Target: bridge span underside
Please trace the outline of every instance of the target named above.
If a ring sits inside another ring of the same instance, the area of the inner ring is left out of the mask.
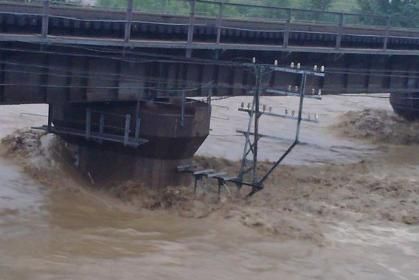
[[[206,59],[184,60],[163,57],[170,55],[179,57],[183,50],[154,49],[151,53],[149,49],[124,50],[116,48],[80,48],[76,46],[61,46],[14,43],[1,43],[0,48],[0,104],[49,103],[130,101],[159,97],[180,96],[183,88],[186,96],[231,96],[248,95],[250,89],[254,87],[254,77],[246,64],[230,62],[238,59],[255,57],[258,63],[272,64],[276,58],[281,64],[288,65],[292,62],[299,63],[304,67],[326,66],[326,78],[321,84],[316,80],[309,81],[308,89],[322,87],[325,94],[360,93],[379,93],[392,92],[396,93],[419,92],[418,57],[348,54],[344,55],[322,54],[243,51],[228,51],[221,54],[218,61],[209,59],[213,56],[213,51],[195,51],[194,56]],[[286,88],[290,85],[299,85],[293,76],[273,72],[265,77],[268,87]]]

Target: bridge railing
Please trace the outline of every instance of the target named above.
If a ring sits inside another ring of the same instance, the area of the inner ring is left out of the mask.
[[[264,5],[234,2],[228,2],[213,0],[168,0],[136,1],[134,0],[132,6],[134,12],[190,16],[192,7],[192,2],[195,2],[195,15],[216,18],[220,16],[224,19],[255,19],[266,21],[285,22],[289,20],[293,23],[312,23],[338,25],[340,16],[344,16],[344,24],[351,26],[362,26],[366,27],[375,26],[384,27],[388,24],[394,28],[418,28],[418,25],[413,24],[401,26],[399,22],[393,19],[389,16],[331,11],[315,10]],[[49,6],[60,7],[82,7],[86,9],[95,9],[99,8],[122,11],[126,12],[129,5],[130,0],[100,0],[96,1],[82,0],[49,0]],[[46,0],[1,0],[0,3],[17,3],[28,4],[36,6],[43,6]]]
[[[374,14],[341,12],[333,11],[313,10],[298,8],[294,8],[235,2],[229,2],[213,0],[154,0],[152,5],[147,5],[147,1],[143,3],[143,1],[133,5],[135,10],[146,12],[174,14],[188,16],[192,7],[191,3],[195,1],[195,16],[204,16],[216,18],[221,14],[223,19],[256,19],[265,21],[269,20],[277,22],[284,22],[288,20],[294,23],[312,23],[338,25],[341,15],[344,19],[344,23],[348,25],[369,27],[374,26],[385,27],[389,21],[391,27],[397,28],[401,27],[406,28],[418,28],[419,26],[412,23],[402,26],[395,20],[388,16],[383,16]]]
[[[389,41],[392,37],[392,31],[400,30],[399,22],[390,17],[362,14],[289,8],[230,2],[223,2],[211,0],[161,0],[145,1],[123,0],[97,0],[94,6],[87,5],[81,0],[68,1],[52,0],[10,1],[0,1],[1,2],[18,2],[40,8],[39,12],[33,15],[42,18],[42,29],[40,33],[45,37],[49,34],[49,26],[50,19],[63,19],[83,22],[94,21],[100,21],[125,25],[124,40],[131,41],[132,24],[142,24],[145,23],[133,15],[155,14],[162,15],[185,16],[183,23],[163,22],[152,22],[153,24],[168,25],[181,25],[187,29],[187,36],[185,40],[190,48],[194,40],[195,29],[199,26],[198,19],[206,19],[206,24],[210,21],[216,30],[216,44],[222,43],[223,32],[230,30],[237,30],[241,28],[238,23],[260,22],[268,26],[265,30],[251,26],[243,29],[245,31],[280,33],[283,39],[283,46],[288,47],[290,33],[317,33],[309,28],[303,28],[317,25],[329,27],[324,33],[335,36],[335,47],[340,49],[344,36],[361,36],[380,37],[382,49],[387,49]],[[102,18],[73,18],[55,14],[59,7],[82,7],[87,10],[99,10],[103,9],[118,12],[119,17],[111,19],[106,16]],[[378,31],[379,34],[353,34],[353,28],[362,28]],[[411,30],[419,31],[415,26],[404,26],[403,30]],[[416,39],[413,35],[406,37]]]

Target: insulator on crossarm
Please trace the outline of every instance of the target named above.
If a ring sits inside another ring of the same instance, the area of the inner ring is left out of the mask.
[[[250,109],[251,106],[249,102],[247,105],[248,110],[249,109]]]
[[[244,108],[244,102],[241,102],[241,108]]]
[[[312,95],[315,95],[315,89],[313,87],[312,91]]]
[[[272,107],[270,105],[269,110],[270,114],[272,111]]]
[[[291,62],[290,66],[291,68],[295,68],[295,63],[293,62]]]
[[[274,66],[278,66],[278,60],[274,60]]]
[[[316,112],[315,117],[315,121],[318,121],[319,120],[319,116]]]
[[[318,91],[318,96],[322,96],[322,90],[320,88]]]
[[[320,70],[323,74],[325,71],[325,66],[321,66],[321,70]]]
[[[288,109],[285,109],[285,115],[288,115]]]
[[[256,63],[256,58],[254,56],[252,59],[252,63],[256,64],[254,63]]]
[[[267,111],[266,110],[266,105],[263,105],[262,108],[263,112]]]
[[[316,73],[318,70],[318,65],[314,65],[313,71],[314,70]]]
[[[295,86],[295,89],[294,87],[295,92],[298,92],[299,88],[299,86]]]
[[[288,91],[292,91],[292,86],[290,84],[288,87]]]
[[[301,67],[301,63],[297,63],[297,69],[300,69]]]
[[[296,116],[295,115],[295,111],[293,109],[292,111],[292,117]]]

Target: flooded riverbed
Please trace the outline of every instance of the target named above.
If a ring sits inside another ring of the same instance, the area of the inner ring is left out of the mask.
[[[102,192],[77,186],[68,187],[69,179],[55,180],[53,186],[39,182],[28,174],[26,165],[9,157],[0,157],[0,279],[254,279],[394,279],[419,279],[419,228],[415,219],[419,214],[419,195],[416,187],[419,177],[418,147],[374,143],[340,136],[330,128],[340,115],[347,110],[361,110],[368,106],[380,109],[388,109],[387,100],[343,97],[330,97],[319,103],[307,103],[308,110],[320,113],[321,125],[304,125],[302,140],[310,144],[298,148],[286,162],[293,165],[285,168],[273,180],[272,184],[251,201],[231,204],[200,218],[186,217],[174,209],[149,210],[143,209]],[[236,136],[235,129],[244,129],[247,117],[235,111],[243,98],[236,98],[217,102],[214,108],[213,134],[199,151],[201,155],[221,156],[234,160],[240,157],[242,138]],[[46,106],[5,106],[0,109],[1,138],[18,128],[43,124],[46,119],[35,114],[46,114]],[[263,133],[280,135],[287,131],[292,138],[293,123],[266,119],[262,126]],[[287,143],[265,142],[263,158],[274,160]],[[292,100],[267,98],[265,102],[274,107],[291,106]]]

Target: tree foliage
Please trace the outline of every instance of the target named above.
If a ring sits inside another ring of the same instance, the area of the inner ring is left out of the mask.
[[[328,10],[335,1],[333,0],[310,0],[309,3],[309,7],[312,9],[325,11]]]
[[[371,17],[371,16],[363,18],[364,22],[372,24],[386,24],[387,17],[391,17],[391,26],[410,27],[419,27],[419,5],[418,1],[414,0],[358,0],[358,4],[362,12],[367,13],[378,15],[380,17]]]
[[[391,25],[403,27],[419,27],[419,0],[213,0],[216,1],[223,1],[226,3],[239,3],[266,6],[300,8],[314,11],[295,11],[292,17],[301,20],[337,23],[337,17],[330,14],[325,14],[317,11],[326,11],[334,8],[343,9],[346,11],[357,11],[362,14],[370,14],[366,16],[360,16],[346,17],[347,23],[359,24],[360,23],[383,26],[387,24],[388,17],[391,17]],[[134,8],[139,11],[188,15],[190,11],[190,5],[189,1],[175,0],[134,0]],[[251,18],[263,18],[279,20],[284,20],[287,16],[287,11],[279,9],[247,7],[235,5],[225,5],[224,15],[228,17]],[[206,3],[198,2],[196,6],[197,14],[211,16],[216,16],[219,12],[219,8],[217,4]],[[109,8],[126,9],[128,0],[96,0],[97,5]]]

